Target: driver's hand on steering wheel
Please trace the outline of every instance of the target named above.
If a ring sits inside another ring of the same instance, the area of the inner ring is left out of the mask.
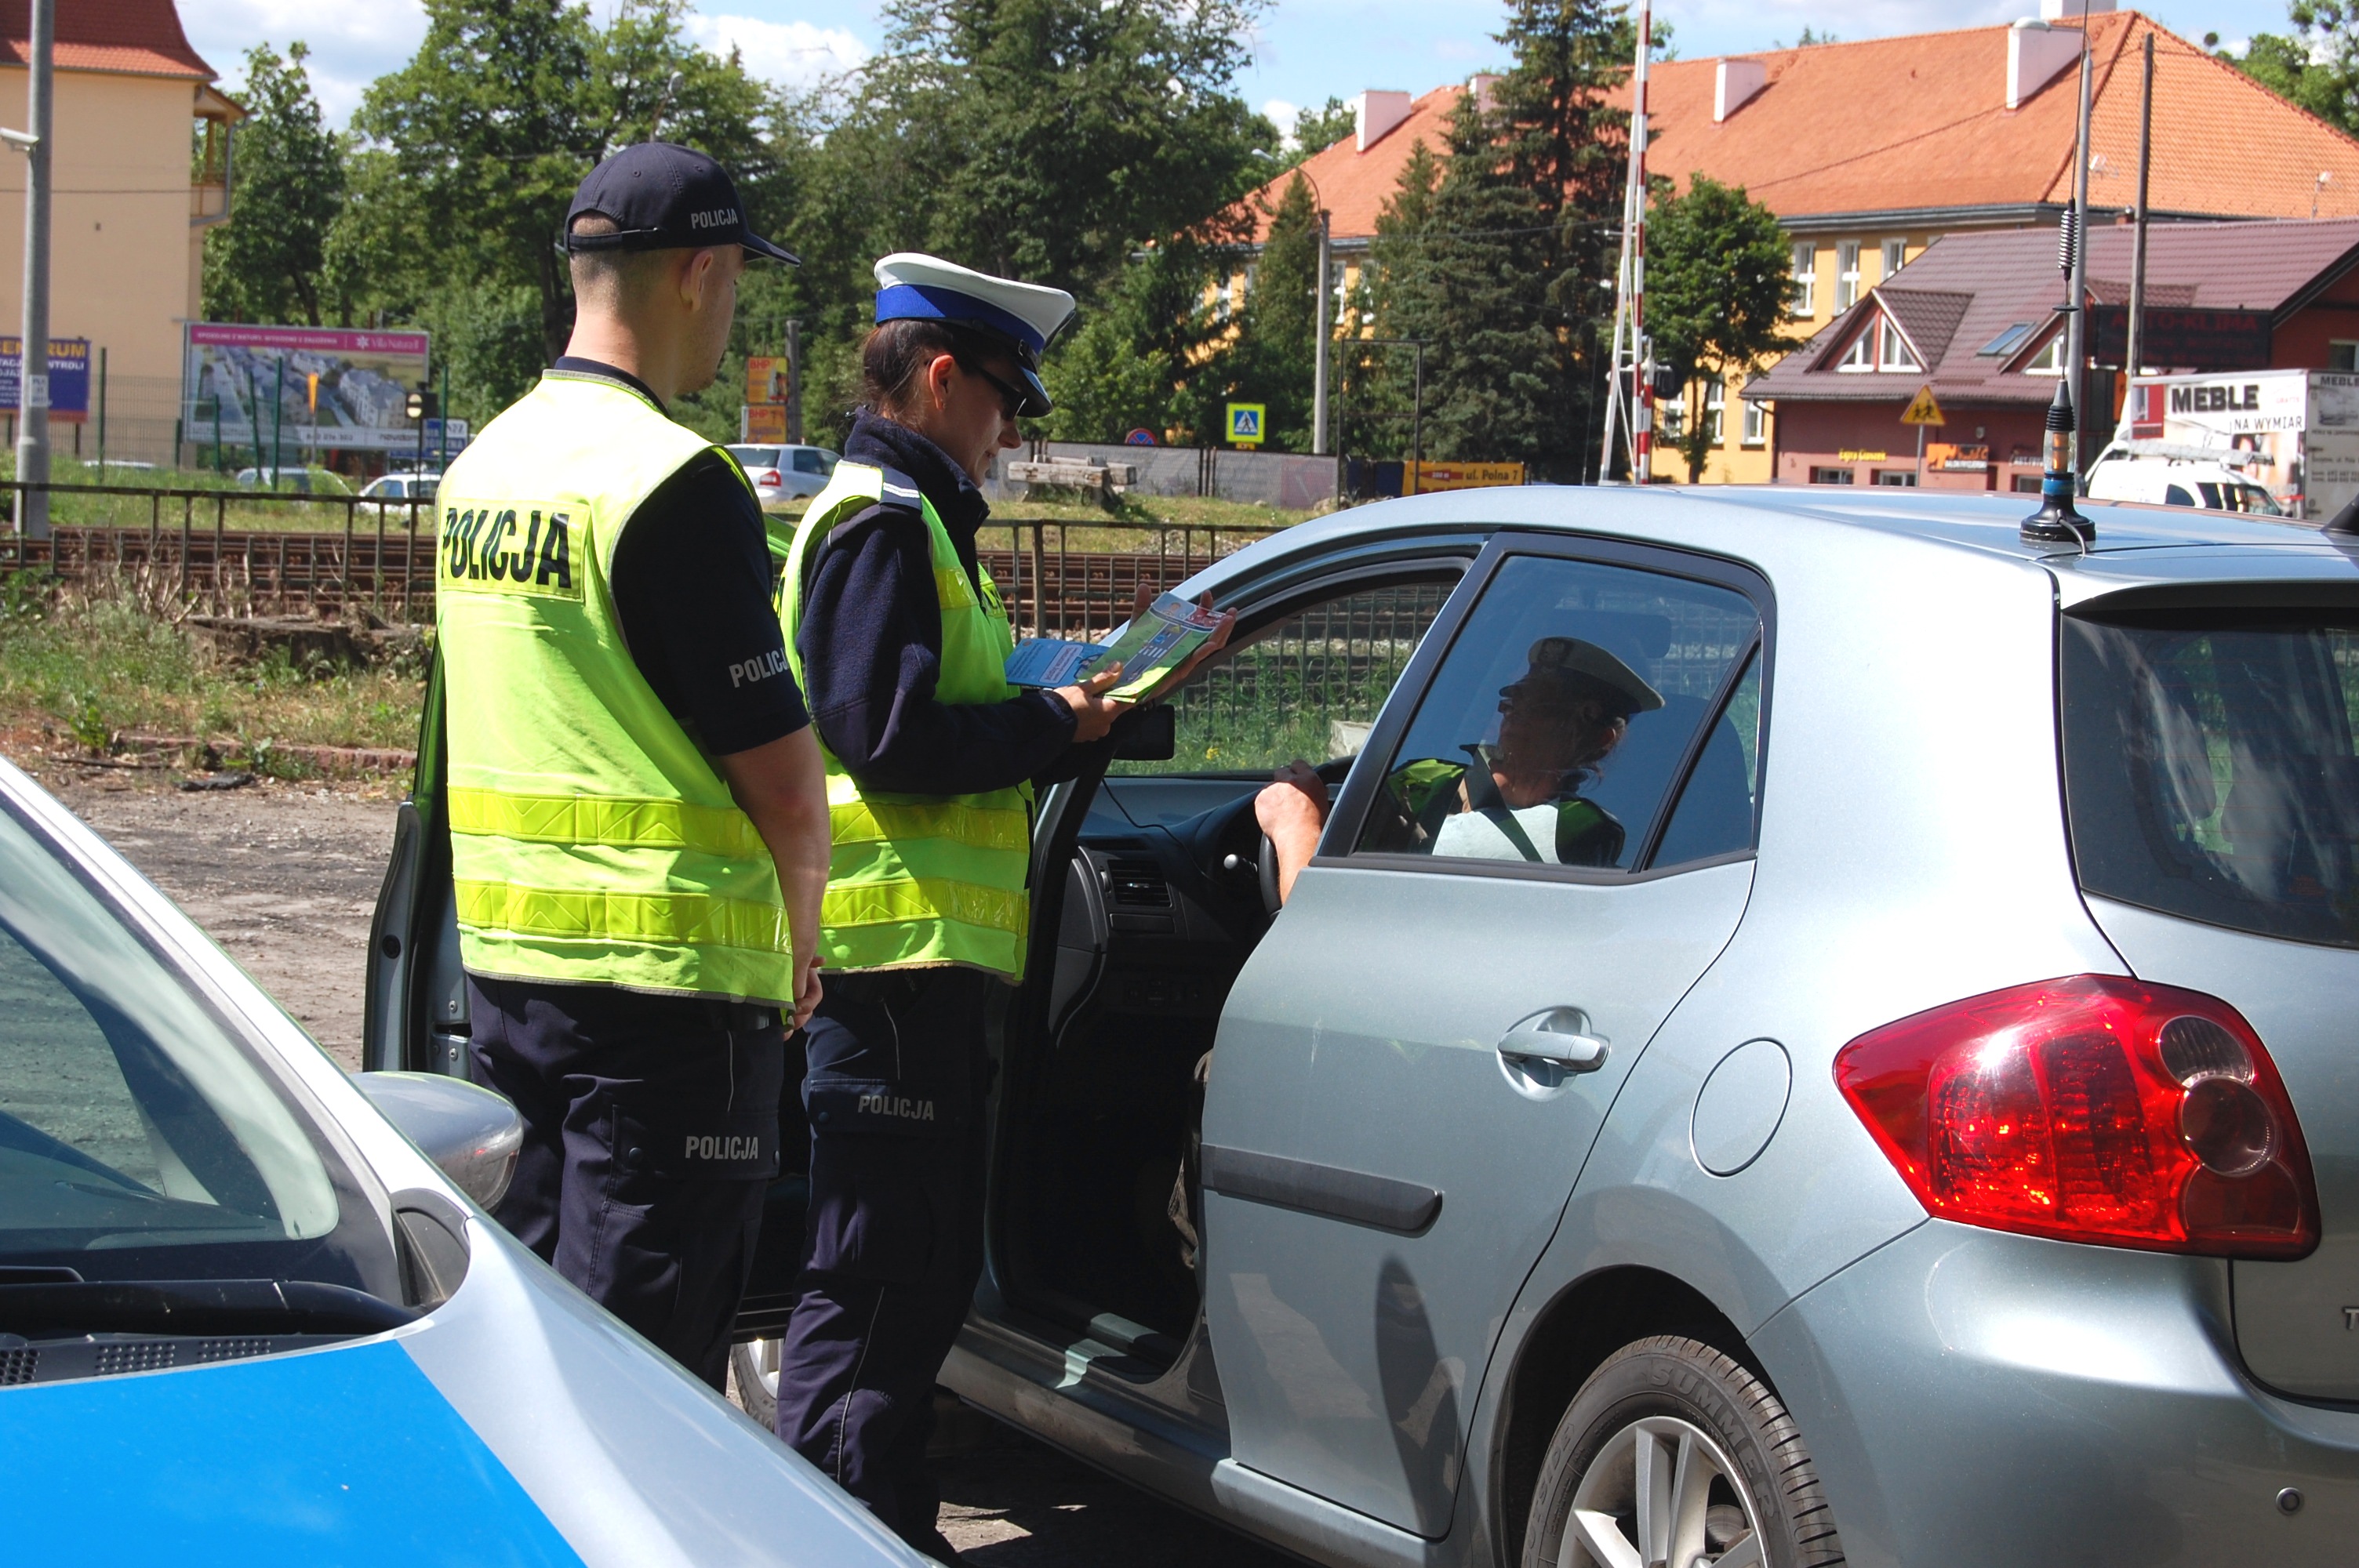
[[[1296,877],[1315,852],[1329,805],[1328,787],[1309,762],[1299,758],[1276,771],[1272,783],[1261,790],[1255,800],[1255,818],[1277,851],[1278,890],[1281,903],[1289,898]]]

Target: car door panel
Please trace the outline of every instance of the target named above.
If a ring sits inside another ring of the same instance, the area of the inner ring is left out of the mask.
[[[1392,1183],[1431,1189],[1440,1202],[1423,1227],[1403,1232],[1372,1214],[1354,1217],[1222,1191],[1222,1156],[1206,1156],[1207,1307],[1239,1463],[1429,1538],[1446,1532],[1469,1412],[1463,1407],[1528,1267],[1545,1247],[1613,1097],[1653,1032],[1734,930],[1750,889],[1752,863],[1737,862],[1616,887],[1313,865],[1230,993],[1208,1089],[1205,1138],[1212,1148],[1293,1159],[1328,1173],[1331,1188]],[[1551,1083],[1503,1059],[1496,1044],[1520,1020],[1559,1007],[1580,1008],[1609,1047],[1603,1066]],[[1395,1136],[1405,1107],[1423,1123],[1413,1139]]]

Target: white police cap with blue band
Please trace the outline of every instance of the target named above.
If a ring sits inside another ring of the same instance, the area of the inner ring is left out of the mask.
[[[1040,355],[1074,312],[1074,299],[1065,290],[985,275],[937,257],[915,253],[897,253],[875,262],[875,320],[931,319],[983,330],[1011,350],[1038,406],[1024,410],[1036,415],[1048,412],[1050,399],[1036,373]]]

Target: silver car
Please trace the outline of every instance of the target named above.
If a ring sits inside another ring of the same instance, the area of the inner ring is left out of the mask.
[[[744,470],[755,486],[759,502],[765,508],[816,495],[823,490],[841,456],[827,449],[806,445],[738,444],[726,449]]]
[[[2093,503],[2093,550],[2026,543],[2021,497],[1525,489],[1416,497],[1300,525],[1221,562],[1183,587],[1240,612],[1238,635],[1105,770],[1043,793],[1035,839],[1033,963],[997,1026],[986,1277],[942,1380],[965,1400],[1113,1473],[1316,1562],[1335,1564],[1967,1564],[2337,1560],[2359,1530],[2359,1087],[2350,1036],[2359,956],[2359,545],[2290,523]],[[429,778],[412,811],[390,933],[415,933],[416,975],[384,967],[382,1066],[461,1062]],[[1310,759],[1333,793],[1320,849],[1284,903],[1253,801],[1271,765]],[[759,1409],[801,1199],[791,1176],[777,1188],[737,1371]]]

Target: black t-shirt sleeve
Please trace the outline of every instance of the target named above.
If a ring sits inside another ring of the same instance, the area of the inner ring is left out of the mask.
[[[636,665],[665,707],[709,755],[726,755],[766,744],[807,726],[810,716],[786,660],[781,631],[769,594],[771,574],[764,521],[755,498],[724,459],[712,452],[690,462],[650,494],[626,524],[614,557],[612,587],[622,630]]]

